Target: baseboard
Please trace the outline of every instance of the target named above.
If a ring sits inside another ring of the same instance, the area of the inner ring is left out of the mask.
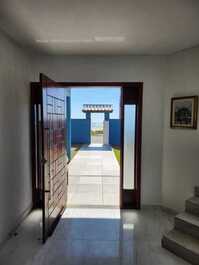
[[[161,205],[159,204],[142,204],[141,207],[141,209],[153,209],[151,208],[156,209],[161,209]]]
[[[165,206],[161,206],[162,211],[163,211],[169,214],[176,215],[177,215],[178,213],[180,213],[175,210],[171,208]]]
[[[7,235],[0,243],[0,249],[4,246],[7,241],[11,238],[20,225],[29,214],[32,210],[33,206],[32,204],[28,206],[22,213],[18,218],[16,222],[15,221],[15,225],[13,225],[13,227]]]
[[[171,208],[164,206],[160,204],[153,204],[149,205],[147,204],[143,204],[142,206],[141,204],[141,209],[159,209],[165,212],[166,213],[173,215],[178,215],[176,214],[180,213],[175,210]]]

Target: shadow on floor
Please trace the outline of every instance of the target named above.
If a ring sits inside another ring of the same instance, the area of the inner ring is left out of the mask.
[[[32,259],[36,254],[42,246],[42,229],[41,231],[42,212],[39,208],[31,212],[11,236],[9,240],[7,240],[0,250],[0,265],[26,265],[28,261]]]
[[[63,265],[67,264],[72,265],[130,265],[140,265],[157,264],[166,265],[170,264],[175,265],[187,265],[189,264],[161,247],[161,238],[164,231],[169,229],[172,225],[173,216],[163,212],[160,208],[149,207],[140,211],[127,210],[123,211],[112,209],[78,209],[70,208],[66,210],[55,232],[31,263],[27,265]]]
[[[81,151],[112,151],[112,147],[110,145],[94,144],[89,144],[91,145],[86,145],[81,147]]]

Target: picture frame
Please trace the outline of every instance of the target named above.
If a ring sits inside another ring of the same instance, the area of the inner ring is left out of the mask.
[[[175,97],[171,98],[171,103],[170,122],[170,127],[173,128],[180,128],[193,129],[197,129],[197,125],[198,105],[198,96],[187,96],[185,97]]]

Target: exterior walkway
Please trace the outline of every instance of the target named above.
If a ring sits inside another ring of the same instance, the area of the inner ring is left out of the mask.
[[[88,146],[83,146],[78,152],[73,159],[69,165],[68,197],[67,206],[110,206],[119,207],[120,176],[120,170],[119,165],[116,159],[112,149],[110,146],[104,146],[100,144],[91,144]]]

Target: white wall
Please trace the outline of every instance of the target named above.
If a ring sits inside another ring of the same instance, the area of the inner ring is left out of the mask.
[[[29,93],[30,69],[27,57],[24,52],[8,39],[4,34],[0,33],[0,175],[0,243],[5,240],[8,234],[18,222],[25,211],[29,209],[32,201],[31,195],[30,159],[29,138]]]
[[[161,166],[162,162],[162,158],[163,110],[163,97],[165,80],[167,71],[167,67],[164,56],[88,56],[68,56],[64,57],[60,56],[55,57],[51,56],[34,56],[35,70],[35,80],[38,81],[39,72],[42,72],[57,81],[143,81],[144,83],[143,113],[142,164],[142,204],[161,204],[161,174],[162,170]]]
[[[198,183],[198,176],[199,168],[198,157],[199,145],[198,130],[174,130],[169,128],[170,101],[171,96],[199,94],[198,78],[199,74],[199,49],[193,49],[170,56],[67,56],[43,56],[35,55],[30,57],[2,34],[0,34],[0,88],[1,92],[0,101],[0,170],[1,174],[0,181],[0,243],[4,240],[26,210],[30,209],[32,200],[31,195],[30,155],[29,106],[29,81],[38,81],[40,71],[58,81],[144,81],[143,116],[142,159],[142,204],[160,204],[162,199],[163,205],[179,211],[184,207],[184,200],[192,194],[193,187]],[[164,133],[164,146],[163,143],[163,131]]]
[[[109,143],[109,121],[105,120],[104,119],[103,126],[103,144],[108,145]]]
[[[167,88],[165,92],[165,104],[164,127],[164,142],[163,161],[162,184],[162,201],[164,206],[171,208],[177,211],[180,211],[184,209],[184,201],[192,195],[194,186],[199,184],[199,129],[195,130],[177,129],[170,129],[170,98],[176,96],[199,95],[199,47],[177,53],[169,57],[169,69],[170,69],[168,77]]]

